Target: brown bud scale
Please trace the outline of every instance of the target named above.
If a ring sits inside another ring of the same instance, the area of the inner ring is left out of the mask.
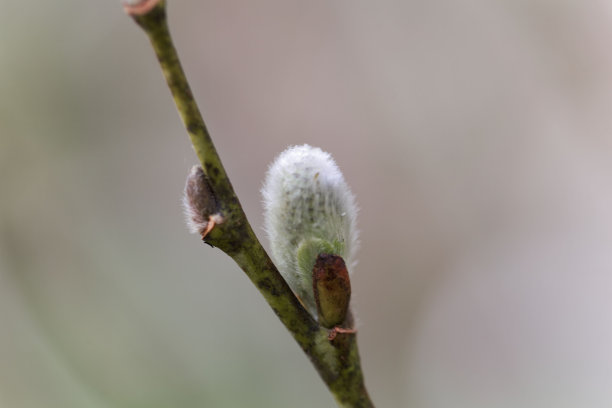
[[[198,233],[203,237],[213,228],[215,224],[220,224],[223,220],[219,213],[217,201],[209,182],[208,178],[200,166],[194,166],[187,178],[183,200],[184,204],[186,217],[188,226],[191,232]]]
[[[324,254],[319,254],[316,260],[313,270],[313,290],[318,313],[318,319],[320,324],[325,327],[330,328],[340,325],[344,322],[347,316],[351,292],[349,275],[344,261],[342,257],[336,255]]]

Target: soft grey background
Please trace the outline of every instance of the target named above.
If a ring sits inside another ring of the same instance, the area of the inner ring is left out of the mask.
[[[288,145],[306,142],[332,152],[359,200],[362,247],[353,281],[361,353],[368,386],[377,406],[427,408],[612,407],[612,3],[608,1],[345,1],[169,1],[170,23],[184,66],[222,158],[253,225],[263,238],[259,190],[268,162]],[[0,0],[0,406],[9,408],[214,407],[334,407],[333,400],[302,353],[243,273],[223,254],[204,245],[184,228],[180,199],[184,179],[195,158],[145,36],[114,1],[73,0],[47,1]]]

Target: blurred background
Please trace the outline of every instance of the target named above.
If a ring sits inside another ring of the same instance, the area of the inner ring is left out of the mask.
[[[612,3],[544,0],[466,1],[220,1],[169,0],[169,19],[176,44],[213,138],[253,226],[264,240],[259,191],[268,163],[288,145],[308,143],[332,152],[358,199],[362,248],[353,278],[353,306],[359,319],[359,342],[368,388],[378,407],[447,408],[562,407],[611,407],[612,399]],[[66,0],[55,2],[0,0],[0,401],[0,408],[264,407],[335,407],[334,402],[308,361],[247,278],[228,257],[186,232],[180,202],[184,179],[196,160],[145,35],[123,12],[118,1]]]

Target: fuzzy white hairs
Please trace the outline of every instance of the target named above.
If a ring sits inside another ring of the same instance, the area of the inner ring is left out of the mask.
[[[343,176],[331,155],[318,148],[307,145],[290,147],[280,154],[269,167],[262,191],[265,210],[265,228],[271,242],[271,255],[282,275],[313,316],[317,315],[315,301],[313,294],[312,271],[318,255],[323,253],[341,256],[350,270],[355,262],[354,258],[358,243],[358,233],[356,227],[357,208],[354,197],[345,181]]]

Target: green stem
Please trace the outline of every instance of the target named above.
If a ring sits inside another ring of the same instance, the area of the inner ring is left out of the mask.
[[[374,407],[365,389],[355,332],[339,333],[330,341],[329,331],[318,324],[293,293],[267,254],[251,228],[215,148],[193,96],[169,32],[165,9],[165,1],[161,0],[152,8],[142,15],[132,15],[148,35],[176,104],[179,113],[187,130],[196,153],[208,178],[224,222],[215,226],[205,238],[206,242],[219,248],[233,258],[255,285],[310,359],[341,407],[352,408],[367,408]],[[143,0],[142,4],[152,1],[157,0]]]
[[[161,67],[163,73],[173,97],[178,111],[187,131],[196,154],[202,165],[204,171],[211,180],[212,186],[218,195],[225,194],[229,196],[235,196],[231,183],[222,164],[191,90],[170,35],[165,10],[165,1],[161,0],[150,12],[142,16],[134,16],[135,21],[143,28],[148,35]]]

